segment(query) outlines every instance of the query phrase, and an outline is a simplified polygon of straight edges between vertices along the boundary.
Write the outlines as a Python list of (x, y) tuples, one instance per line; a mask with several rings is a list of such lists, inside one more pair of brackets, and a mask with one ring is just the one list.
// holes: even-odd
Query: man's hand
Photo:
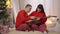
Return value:
[(33, 21), (34, 20), (29, 20), (25, 22), (29, 22), (28, 23)]
[(26, 24), (31, 25), (32, 21), (33, 20), (30, 20), (26, 21)]
[(40, 20), (40, 17), (39, 17), (37, 18), (36, 19), (36, 20)]
[(35, 19), (36, 17), (35, 16), (31, 16), (30, 19)]

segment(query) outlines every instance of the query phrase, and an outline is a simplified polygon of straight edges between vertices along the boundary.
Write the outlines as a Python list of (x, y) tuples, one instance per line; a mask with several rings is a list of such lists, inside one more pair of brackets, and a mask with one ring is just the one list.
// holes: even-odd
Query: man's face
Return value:
[(25, 7), (27, 8), (27, 12), (30, 12), (32, 7), (28, 6), (29, 7)]

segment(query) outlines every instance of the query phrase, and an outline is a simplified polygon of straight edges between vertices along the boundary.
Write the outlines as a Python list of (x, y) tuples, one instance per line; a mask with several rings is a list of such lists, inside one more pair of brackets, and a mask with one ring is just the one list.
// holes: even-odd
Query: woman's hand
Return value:
[(30, 19), (35, 19), (36, 17), (35, 16), (31, 16)]

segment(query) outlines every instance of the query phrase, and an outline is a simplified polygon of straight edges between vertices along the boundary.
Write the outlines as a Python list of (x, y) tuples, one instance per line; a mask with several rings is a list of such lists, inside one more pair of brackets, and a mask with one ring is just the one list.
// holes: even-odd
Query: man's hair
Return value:
[(33, 7), (29, 4), (28, 4), (24, 7)]

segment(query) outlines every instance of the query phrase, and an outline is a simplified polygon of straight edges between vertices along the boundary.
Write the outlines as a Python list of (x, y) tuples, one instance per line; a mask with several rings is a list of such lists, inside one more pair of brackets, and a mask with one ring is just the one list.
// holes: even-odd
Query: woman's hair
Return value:
[[(41, 4), (40, 4), (36, 7), (42, 10), (40, 12), (46, 13), (44, 11), (43, 5)], [(37, 12), (37, 9), (36, 10)]]

